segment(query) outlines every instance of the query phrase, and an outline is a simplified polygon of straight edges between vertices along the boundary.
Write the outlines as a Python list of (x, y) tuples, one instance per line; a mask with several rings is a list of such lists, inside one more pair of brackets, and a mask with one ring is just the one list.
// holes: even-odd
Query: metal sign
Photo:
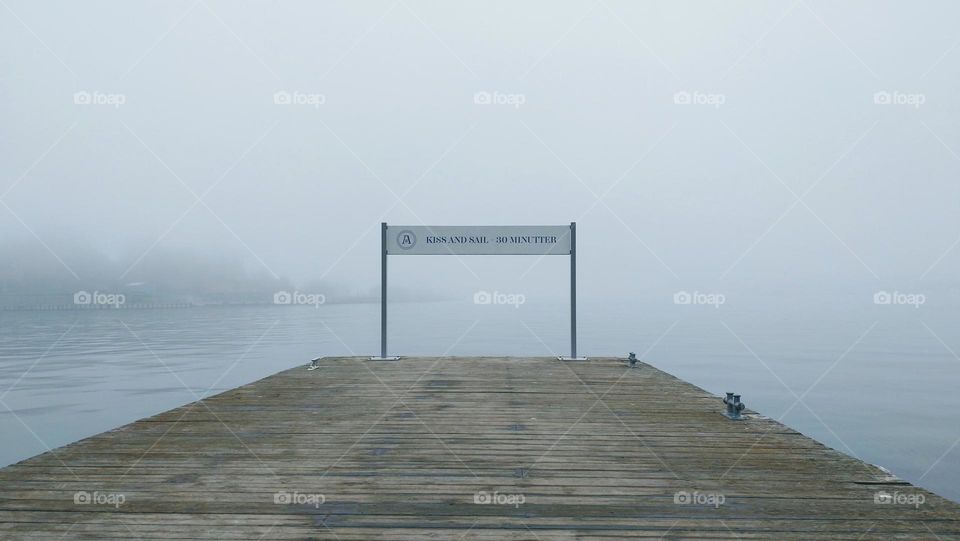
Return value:
[(566, 255), (570, 256), (571, 356), (560, 359), (578, 360), (576, 340), (576, 222), (560, 226), (389, 226), (384, 222), (381, 229), (381, 357), (371, 357), (375, 360), (396, 360), (400, 358), (387, 356), (387, 255)]
[(570, 255), (570, 226), (556, 226), (387, 226), (387, 255)]

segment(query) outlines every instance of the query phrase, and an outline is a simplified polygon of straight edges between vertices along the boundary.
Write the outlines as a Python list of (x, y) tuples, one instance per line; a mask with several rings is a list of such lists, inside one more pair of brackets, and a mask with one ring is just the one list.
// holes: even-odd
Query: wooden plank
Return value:
[(748, 410), (745, 421), (728, 421), (719, 398), (646, 364), (630, 370), (621, 360), (609, 358), (567, 363), (551, 358), (407, 358), (395, 363), (346, 358), (323, 358), (320, 370), (292, 369), (239, 388), (131, 424), (0, 469), (0, 539), (458, 539), (601, 540), (624, 539), (960, 539), (960, 505), (909, 484)]

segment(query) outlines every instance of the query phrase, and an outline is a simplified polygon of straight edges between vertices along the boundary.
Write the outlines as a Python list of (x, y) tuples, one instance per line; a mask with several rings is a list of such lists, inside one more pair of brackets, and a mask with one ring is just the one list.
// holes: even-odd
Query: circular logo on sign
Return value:
[(412, 231), (408, 230), (402, 230), (397, 236), (397, 243), (399, 247), (404, 250), (408, 250), (412, 248), (416, 245), (417, 241), (417, 237)]

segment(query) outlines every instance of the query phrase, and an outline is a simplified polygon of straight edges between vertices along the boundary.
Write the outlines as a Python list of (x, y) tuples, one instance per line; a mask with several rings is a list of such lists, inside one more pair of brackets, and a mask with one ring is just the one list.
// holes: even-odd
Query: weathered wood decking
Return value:
[[(373, 362), (357, 358), (324, 358), (319, 370), (292, 369), (240, 388), (116, 429), (0, 470), (0, 539), (299, 539), (602, 540), (642, 538), (887, 539), (960, 539), (960, 506), (890, 477), (883, 471), (828, 448), (773, 421), (748, 412), (747, 421), (726, 420), (720, 399), (650, 366), (630, 370), (616, 358), (564, 363), (552, 358), (405, 358), (399, 362)], [(884, 491), (900, 503), (875, 503), (877, 491)], [(925, 501), (917, 507), (906, 504), (920, 494)], [(101, 503), (74, 503), (88, 498)]]

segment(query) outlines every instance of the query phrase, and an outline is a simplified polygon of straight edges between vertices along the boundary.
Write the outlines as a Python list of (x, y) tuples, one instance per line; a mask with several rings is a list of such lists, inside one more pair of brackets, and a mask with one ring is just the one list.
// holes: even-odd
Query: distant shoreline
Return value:
[[(102, 304), (86, 305), (70, 304), (6, 305), (0, 304), (0, 312), (69, 311), (73, 312), (94, 311), (129, 310), (191, 309), (196, 308), (228, 308), (251, 307), (268, 307), (285, 308), (300, 307), (317, 308), (328, 305), (350, 305), (379, 304), (379, 298), (350, 300), (330, 301), (314, 305), (310, 304), (283, 304), (271, 302), (181, 302), (159, 303), (125, 303), (113, 305)], [(411, 302), (441, 302), (452, 299), (397, 299), (390, 302), (400, 304)]]

